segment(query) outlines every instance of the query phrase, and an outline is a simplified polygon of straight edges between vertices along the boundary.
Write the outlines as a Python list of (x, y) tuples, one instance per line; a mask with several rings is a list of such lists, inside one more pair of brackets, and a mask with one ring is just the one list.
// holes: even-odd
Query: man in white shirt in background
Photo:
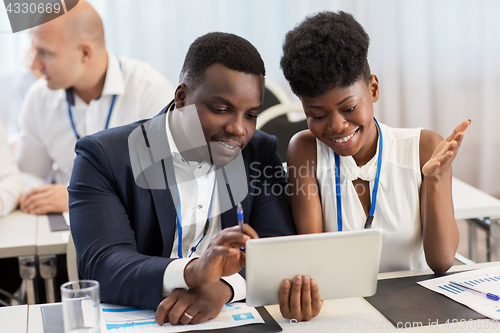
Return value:
[[(32, 44), (35, 54), (32, 66), (44, 75), (29, 89), (20, 113), (19, 123), (21, 131), (16, 156), (20, 170), (42, 178), (47, 184), (31, 189), (20, 198), (21, 210), (33, 214), (44, 214), (54, 212), (64, 212), (68, 210), (68, 196), (66, 188), (69, 181), (75, 155), (74, 148), (77, 139), (104, 129), (119, 126), (156, 115), (173, 97), (173, 86), (159, 73), (150, 66), (140, 61), (117, 57), (106, 49), (102, 21), (93, 7), (85, 1), (80, 1), (72, 10), (58, 18), (31, 29)], [(56, 184), (51, 184), (54, 179)]]
[[(12, 150), (8, 142), (5, 130), (0, 120), (0, 217), (7, 215), (17, 206), (19, 198), (21, 194), (22, 186), (22, 182), (21, 175), (16, 165)], [(10, 293), (14, 292), (21, 282), (18, 271), (18, 258), (0, 258), (0, 290), (8, 291)]]
[(0, 217), (7, 215), (17, 206), (19, 198), (21, 194), (22, 184), (20, 173), (15, 163), (13, 153), (8, 143), (6, 134), (2, 123), (0, 121)]

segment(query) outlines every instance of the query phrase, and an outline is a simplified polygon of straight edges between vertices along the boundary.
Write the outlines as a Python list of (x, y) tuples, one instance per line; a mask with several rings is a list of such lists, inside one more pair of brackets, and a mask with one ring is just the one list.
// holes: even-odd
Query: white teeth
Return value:
[(223, 145), (225, 147), (229, 149), (233, 149), (233, 148), (237, 147), (237, 145), (224, 142), (220, 141), (218, 142)]
[(337, 139), (332, 139), (334, 142), (341, 143), (345, 142), (352, 138), (356, 132), (355, 130), (355, 132), (348, 136), (341, 139), (335, 140)]

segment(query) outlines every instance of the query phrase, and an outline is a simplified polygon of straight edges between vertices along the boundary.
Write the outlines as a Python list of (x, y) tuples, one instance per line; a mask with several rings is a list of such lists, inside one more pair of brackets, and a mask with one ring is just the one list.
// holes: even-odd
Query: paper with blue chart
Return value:
[(500, 266), (464, 272), (433, 279), (417, 282), (422, 286), (446, 296), (490, 318), (500, 320), (500, 301), (489, 300), (486, 296), (469, 291), (449, 283), (451, 281), (462, 283), (474, 289), (493, 294), (500, 295)]
[(101, 304), (102, 317), (106, 327), (106, 332), (114, 333), (129, 332), (179, 332), (195, 330), (206, 330), (240, 326), (249, 324), (264, 323), (264, 321), (258, 312), (254, 307), (249, 307), (244, 303), (237, 303), (226, 304), (218, 316), (204, 323), (193, 325), (172, 325), (167, 323), (162, 326), (157, 325), (154, 321), (155, 311), (138, 308), (134, 308), (107, 304)]

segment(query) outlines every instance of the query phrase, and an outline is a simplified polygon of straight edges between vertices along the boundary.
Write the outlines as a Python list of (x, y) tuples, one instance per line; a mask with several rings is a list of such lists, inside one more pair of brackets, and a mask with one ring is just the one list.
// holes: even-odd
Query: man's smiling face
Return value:
[(256, 126), (256, 118), (262, 107), (263, 93), (263, 79), (261, 75), (249, 74), (229, 69), (220, 63), (214, 63), (205, 70), (203, 80), (194, 89), (181, 85), (176, 89), (176, 108), (194, 104), (197, 110), (204, 136), (209, 148), (210, 157), (213, 163), (219, 165), (225, 165), (231, 162), (248, 143), (254, 134)]

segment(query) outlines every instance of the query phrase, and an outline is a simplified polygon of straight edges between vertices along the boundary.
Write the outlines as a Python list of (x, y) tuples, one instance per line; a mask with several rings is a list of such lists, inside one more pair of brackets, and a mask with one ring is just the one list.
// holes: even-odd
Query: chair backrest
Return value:
[(274, 135), (278, 138), (279, 143), (278, 148), (278, 154), (285, 163), (288, 145), (288, 144), (293, 135), (297, 132), (308, 129), (301, 103), (291, 103), (280, 104), (273, 106), (266, 110), (260, 113), (257, 119), (257, 123), (256, 128), (261, 130), (269, 134)]
[(275, 82), (271, 80), (266, 78), (265, 85), (265, 89), (263, 105), (262, 110), (263, 111), (275, 105), (283, 103), (290, 103), (291, 99), (288, 93), (279, 85)]

